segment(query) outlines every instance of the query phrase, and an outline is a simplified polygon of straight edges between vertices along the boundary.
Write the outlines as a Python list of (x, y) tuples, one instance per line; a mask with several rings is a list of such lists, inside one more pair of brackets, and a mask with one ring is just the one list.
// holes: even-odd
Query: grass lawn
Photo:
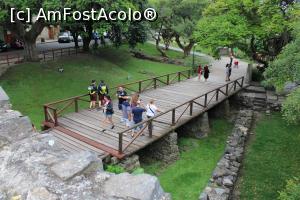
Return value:
[(286, 180), (295, 176), (300, 176), (300, 125), (296, 126), (289, 126), (284, 122), (279, 114), (275, 114), (271, 118), (265, 117), (259, 121), (255, 130), (255, 136), (248, 149), (244, 161), (243, 174), (241, 178), (240, 190), (241, 194), (241, 199), (246, 200), (273, 200), (278, 198), (278, 191), (280, 191), (286, 186)]
[[(174, 59), (180, 60), (184, 65), (185, 66), (192, 66), (193, 56), (191, 55), (185, 58), (183, 58), (183, 52), (176, 51), (172, 50), (170, 50), (166, 51), (166, 53), (169, 58)], [(144, 43), (146, 44), (140, 44), (135, 48), (139, 50), (148, 55), (155, 56), (160, 56), (160, 53), (156, 50), (155, 45), (148, 43)], [(204, 65), (209, 63), (209, 60), (205, 57), (195, 56), (194, 59), (195, 59), (194, 62), (196, 66), (200, 64)], [(173, 44), (172, 45), (173, 47)]]
[(148, 161), (142, 164), (142, 166), (145, 170), (146, 173), (157, 175), (163, 188), (167, 192), (171, 193), (174, 200), (197, 200), (201, 191), (204, 189), (217, 163), (223, 154), (225, 146), (225, 142), (227, 137), (231, 132), (233, 125), (224, 120), (218, 119), (213, 121), (212, 126), (212, 132), (208, 138), (200, 140), (189, 138), (179, 138), (180, 159), (174, 163), (166, 167), (164, 167), (162, 163), (153, 161)]
[[(141, 60), (134, 58), (126, 51), (122, 48), (116, 49), (108, 48), (100, 51), (99, 56), (83, 55), (79, 55), (76, 57), (67, 57), (56, 61), (45, 63), (26, 63), (10, 68), (0, 79), (0, 84), (9, 95), (14, 109), (21, 111), (24, 115), (28, 115), (34, 124), (39, 128), (44, 116), (42, 106), (45, 103), (65, 98), (87, 93), (87, 88), (93, 78), (98, 81), (102, 79), (106, 81), (110, 87), (118, 84), (143, 79), (154, 76), (188, 69), (188, 68), (180, 66), (159, 63)], [(65, 71), (61, 74), (57, 70), (58, 67), (63, 67)]]

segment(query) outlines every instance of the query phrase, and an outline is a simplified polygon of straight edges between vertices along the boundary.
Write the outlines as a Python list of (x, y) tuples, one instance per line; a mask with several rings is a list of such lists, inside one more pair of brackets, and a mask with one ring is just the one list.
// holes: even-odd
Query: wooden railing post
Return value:
[(123, 152), (123, 146), (122, 142), (123, 138), (123, 133), (119, 133), (119, 146), (118, 150), (121, 155)]
[(178, 82), (182, 81), (181, 80), (181, 72), (178, 72)]
[(52, 53), (53, 61), (55, 58), (55, 54), (53, 49), (52, 48)]
[(191, 77), (191, 70), (188, 70), (188, 79), (192, 78)]
[(45, 62), (46, 60), (46, 58), (45, 51), (43, 51), (43, 56)]
[(169, 85), (170, 78), (170, 74), (167, 74), (167, 85)]
[(234, 92), (236, 89), (236, 84), (237, 80), (235, 80), (234, 83)]
[(218, 101), (219, 97), (219, 89), (216, 89), (216, 101)]
[(75, 105), (74, 103), (75, 107), (75, 112), (78, 112), (78, 100), (79, 99), (75, 98), (75, 103), (74, 101)]
[(228, 90), (229, 84), (227, 82), (226, 87), (226, 96), (228, 96)]
[(149, 133), (149, 137), (152, 138), (153, 122), (154, 121), (150, 120), (148, 125), (149, 129), (148, 127)]
[(57, 117), (58, 119), (57, 113), (57, 109), (52, 110), (54, 111), (54, 125), (57, 126), (58, 125), (58, 121)]
[(244, 75), (242, 78), (241, 87), (243, 87), (244, 79)]
[(157, 87), (157, 83), (156, 78), (153, 78), (154, 84), (154, 89), (158, 88)]
[(45, 121), (48, 122), (49, 120), (47, 110), (47, 106), (44, 105), (44, 109)]
[(193, 114), (193, 101), (191, 101), (190, 104), (190, 116), (194, 115)]
[(204, 107), (207, 107), (207, 92), (205, 95), (204, 103)]
[(142, 83), (143, 82), (139, 81), (139, 91), (138, 89), (139, 93), (141, 93), (142, 89)]
[(172, 112), (172, 125), (175, 125), (176, 122), (174, 121), (176, 121), (175, 116), (175, 109), (173, 109)]

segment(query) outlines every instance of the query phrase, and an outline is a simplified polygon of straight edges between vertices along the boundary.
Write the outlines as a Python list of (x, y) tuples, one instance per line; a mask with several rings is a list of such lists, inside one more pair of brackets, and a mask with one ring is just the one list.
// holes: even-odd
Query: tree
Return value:
[[(126, 39), (130, 40), (130, 45), (135, 46), (139, 42), (145, 42), (145, 26), (141, 21), (139, 25), (139, 23), (126, 21), (127, 22), (113, 21), (91, 21), (93, 20), (85, 21), (78, 21), (74, 24), (70, 19), (70, 23), (66, 23), (73, 35), (81, 35), (83, 39), (83, 51), (89, 51), (89, 47), (92, 37), (93, 31), (98, 31), (100, 35), (100, 38), (103, 44), (105, 43), (103, 35), (104, 32), (109, 32), (111, 42), (116, 46), (122, 45), (123, 36), (126, 36)], [(107, 13), (111, 11), (118, 11), (125, 10), (129, 8), (133, 9), (140, 8), (143, 4), (144, 0), (125, 0), (121, 1), (103, 0), (67, 0), (65, 6), (65, 7), (69, 7), (75, 10), (83, 11), (92, 9), (97, 10), (104, 8)], [(131, 32), (135, 30), (135, 34)]]
[[(287, 82), (294, 82), (299, 83), (300, 79), (300, 30), (296, 29), (294, 34), (295, 39), (287, 45), (284, 48), (274, 61), (271, 62), (269, 66), (264, 73), (265, 79), (265, 84), (275, 86), (278, 91), (282, 90)], [(287, 98), (283, 104), (282, 111), (284, 119), (289, 123), (300, 123), (300, 87), (291, 93)]]
[(177, 43), (178, 47), (182, 49), (184, 53), (184, 57), (188, 56), (192, 48), (196, 42), (194, 36), (195, 25), (198, 20), (202, 17), (202, 12), (207, 4), (207, 0), (164, 0), (160, 1), (153, 1), (152, 4), (158, 13), (158, 18), (156, 22), (151, 24), (151, 28), (155, 34), (151, 36), (155, 39), (157, 45), (156, 46), (157, 50), (161, 53), (162, 56), (166, 56), (163, 49), (159, 48), (159, 44), (162, 40), (164, 42), (166, 51), (168, 49), (170, 44), (174, 39)]
[(210, 4), (204, 12), (204, 18), (201, 19), (197, 25), (197, 31), (195, 31), (195, 36), (200, 44), (215, 50), (219, 47), (225, 46), (230, 47), (237, 47), (245, 52), (251, 58), (267, 66), (269, 61), (274, 59), (280, 52), (284, 46), (292, 40), (291, 31), (293, 28), (292, 24), (296, 21), (299, 14), (299, 5), (292, 0), (288, 1), (280, 0), (267, 0), (263, 1), (257, 0), (252, 1), (246, 0), (217, 0)]
[(195, 24), (202, 18), (202, 14), (203, 10), (207, 7), (208, 2), (205, 0), (171, 0), (168, 5), (172, 8), (173, 12), (172, 19), (172, 24), (171, 29), (173, 30), (175, 38), (176, 44), (177, 42), (178, 47), (182, 49), (184, 53), (184, 57), (188, 56), (189, 55), (191, 50), (196, 42), (194, 35), (195, 27), (196, 29)]
[[(156, 1), (152, 2), (152, 4), (158, 14), (158, 19), (154, 22), (150, 22), (151, 29), (150, 33), (153, 40), (154, 38), (155, 42), (156, 48), (159, 53), (160, 53), (162, 57), (167, 57), (166, 53), (164, 49), (160, 47), (160, 43), (162, 39), (165, 39), (164, 35), (165, 36), (167, 31), (172, 32), (171, 28), (170, 30), (171, 25), (172, 15), (172, 11), (170, 7), (169, 6), (168, 0), (162, 0), (160, 1)], [(169, 34), (172, 35), (172, 33)]]
[(28, 7), (31, 8), (32, 14), (36, 14), (42, 6), (45, 11), (52, 8), (60, 8), (61, 4), (60, 0), (38, 0), (40, 1), (32, 0), (6, 0), (0, 2), (0, 25), (7, 29), (16, 35), (16, 37), (24, 42), (25, 59), (29, 61), (34, 61), (39, 60), (38, 55), (36, 48), (36, 40), (38, 36), (42, 31), (45, 26), (48, 25), (44, 20), (40, 20), (36, 21), (31, 24), (28, 24), (22, 21), (16, 19), (16, 23), (11, 23), (10, 18), (10, 8), (16, 8), (16, 10), (22, 10)]

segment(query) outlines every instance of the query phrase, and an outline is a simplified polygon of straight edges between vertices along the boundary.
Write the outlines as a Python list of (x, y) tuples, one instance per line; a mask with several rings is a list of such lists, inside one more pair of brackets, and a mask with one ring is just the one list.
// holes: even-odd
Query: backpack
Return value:
[(99, 90), (101, 94), (107, 94), (107, 86), (105, 85), (100, 85), (100, 89), (99, 87), (100, 90)]
[(106, 110), (112, 113), (114, 112), (113, 109), (113, 107), (112, 102), (109, 102), (106, 107)]

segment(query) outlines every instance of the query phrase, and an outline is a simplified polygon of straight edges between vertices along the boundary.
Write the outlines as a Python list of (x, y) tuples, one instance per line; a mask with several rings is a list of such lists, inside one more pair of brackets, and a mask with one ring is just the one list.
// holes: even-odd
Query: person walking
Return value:
[(198, 74), (198, 80), (201, 80), (202, 74), (202, 67), (203, 66), (199, 65), (197, 70)]
[(204, 73), (205, 83), (209, 77), (210, 72), (207, 64), (204, 68)]
[(229, 66), (232, 67), (233, 62), (233, 58), (234, 58), (232, 54), (230, 54), (230, 61)]
[(124, 102), (123, 100), (122, 107), (122, 117), (125, 123), (125, 125), (128, 129), (131, 126), (132, 122), (132, 110), (130, 104), (130, 97), (128, 96), (122, 98), (126, 99), (125, 100)]
[[(155, 116), (157, 112), (161, 112), (161, 110), (154, 104), (154, 100), (152, 98), (146, 106), (146, 115), (148, 119), (153, 117)], [(153, 125), (154, 124), (150, 123), (149, 122), (148, 129), (150, 133), (150, 130), (153, 130)]]
[(230, 68), (228, 63), (227, 62), (225, 69), (226, 76), (225, 80), (226, 82), (229, 81), (229, 68)]
[(140, 101), (141, 103), (140, 98), (138, 93), (135, 93), (131, 95), (131, 97), (130, 104), (132, 108), (137, 106), (138, 103), (139, 105)]
[(124, 101), (126, 101), (125, 97), (127, 97), (127, 93), (124, 89), (124, 88), (120, 86), (117, 91), (116, 95), (118, 99), (118, 109), (121, 110), (122, 110), (122, 105)]
[[(132, 108), (133, 120), (134, 124), (138, 124), (138, 123), (142, 122), (143, 118), (143, 112), (146, 112), (146, 109), (142, 107), (140, 103), (136, 103), (138, 104), (136, 106)], [(139, 125), (141, 126), (137, 126), (134, 130), (134, 131), (131, 135), (133, 138), (135, 133), (143, 128), (143, 125)]]
[(99, 101), (99, 108), (104, 106), (105, 100), (104, 102), (104, 98), (107, 94), (108, 96), (109, 91), (108, 87), (102, 79), (99, 84), (97, 89), (98, 93)]
[(238, 67), (239, 63), (238, 60), (235, 60), (234, 63), (234, 68), (238, 68), (239, 66)]
[(91, 83), (88, 88), (90, 99), (90, 104), (89, 108), (92, 109), (96, 107), (97, 96), (97, 92), (96, 94), (97, 90), (96, 81), (94, 80), (92, 80)]
[[(113, 113), (114, 115), (113, 104), (111, 98), (109, 95), (105, 95), (107, 96), (104, 96), (105, 104), (104, 103), (105, 109), (105, 118), (104, 123), (107, 123), (111, 125), (110, 129), (114, 129), (114, 127), (115, 127), (112, 119)], [(105, 129), (102, 130), (105, 131)]]
[(232, 70), (232, 68), (233, 67), (229, 66), (228, 73), (228, 81), (230, 81), (231, 74)]

